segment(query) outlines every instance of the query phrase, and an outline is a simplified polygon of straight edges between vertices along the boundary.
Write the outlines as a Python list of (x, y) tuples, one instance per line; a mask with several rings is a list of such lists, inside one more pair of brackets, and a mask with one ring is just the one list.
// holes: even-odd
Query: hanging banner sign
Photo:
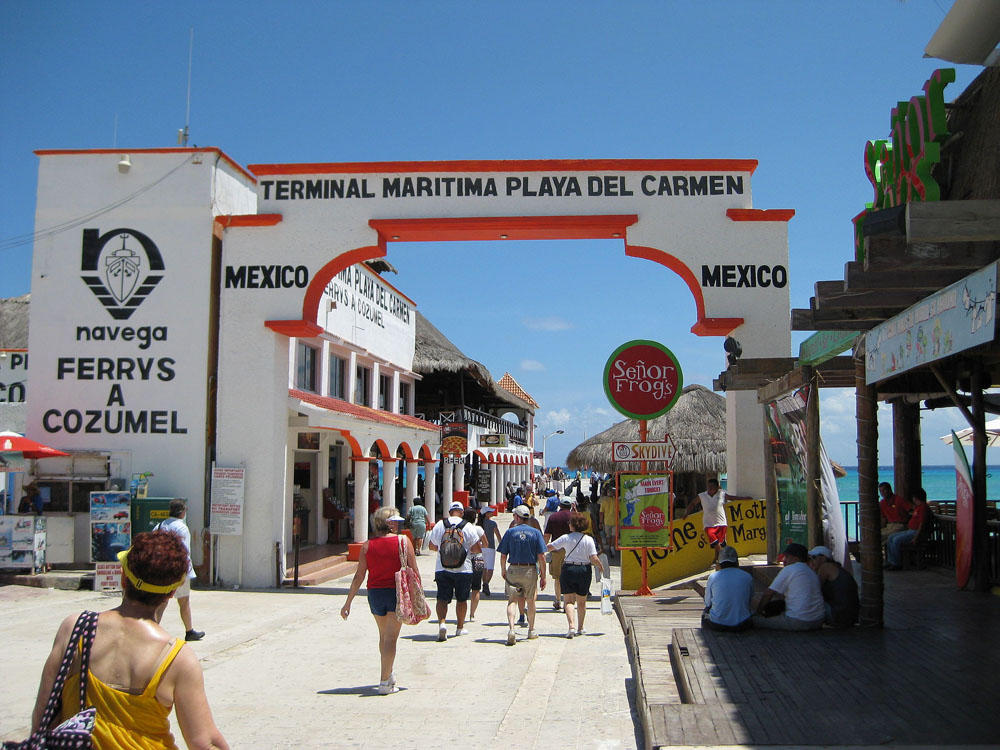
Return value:
[(509, 445), (509, 436), (505, 434), (483, 434), (479, 436), (479, 443), (481, 448), (507, 448)]
[(683, 387), (683, 376), (679, 362), (673, 353), (662, 344), (647, 340), (632, 340), (618, 347), (607, 360), (603, 375), (603, 383), (606, 394), (612, 406), (627, 417), (640, 420), (648, 420), (664, 414), (672, 408), (679, 396)]
[(973, 538), (973, 502), (974, 498), (971, 472), (964, 449), (957, 435), (952, 431), (952, 443), (955, 454), (956, 478), (956, 547), (955, 558), (956, 582), (960, 590), (966, 586), (970, 577), (972, 566)]
[(669, 435), (666, 435), (663, 442), (612, 442), (612, 462), (658, 461), (665, 463), (668, 468), (672, 467), (677, 450)]
[(619, 474), (619, 549), (651, 547), (667, 547), (670, 543), (670, 521), (672, 513), (672, 473), (660, 474)]
[(871, 329), (866, 335), (866, 383), (872, 384), (889, 377), (994, 340), (996, 324), (995, 314), (998, 271), (998, 262), (993, 262), (963, 279), (930, 296), (898, 315)]

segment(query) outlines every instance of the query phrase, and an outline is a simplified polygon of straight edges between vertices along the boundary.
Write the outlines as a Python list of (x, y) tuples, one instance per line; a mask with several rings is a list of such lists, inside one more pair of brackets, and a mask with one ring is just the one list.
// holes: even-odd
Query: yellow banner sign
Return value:
[[(646, 550), (648, 561), (648, 585), (652, 588), (661, 587), (711, 568), (714, 555), (703, 529), (702, 513), (691, 514), (687, 519), (675, 518), (672, 538), (674, 547), (672, 551), (665, 548), (650, 548)], [(725, 503), (728, 525), (726, 542), (737, 550), (740, 556), (766, 553), (765, 500), (735, 500)], [(641, 550), (622, 550), (622, 590), (634, 590), (639, 588), (641, 575)]]

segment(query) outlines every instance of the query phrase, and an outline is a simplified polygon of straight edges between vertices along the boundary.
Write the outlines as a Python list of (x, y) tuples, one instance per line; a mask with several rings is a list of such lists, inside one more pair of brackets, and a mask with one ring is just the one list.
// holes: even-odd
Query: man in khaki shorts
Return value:
[(501, 540), (497, 550), (500, 554), (501, 574), (506, 583), (506, 593), (508, 598), (507, 613), (509, 628), (506, 643), (512, 647), (516, 642), (515, 619), (521, 605), (526, 607), (528, 622), (528, 639), (538, 638), (534, 626), (536, 610), (535, 600), (538, 584), (543, 591), (546, 584), (545, 561), (546, 545), (541, 532), (529, 524), (530, 512), (527, 506), (519, 505), (514, 508), (514, 521)]

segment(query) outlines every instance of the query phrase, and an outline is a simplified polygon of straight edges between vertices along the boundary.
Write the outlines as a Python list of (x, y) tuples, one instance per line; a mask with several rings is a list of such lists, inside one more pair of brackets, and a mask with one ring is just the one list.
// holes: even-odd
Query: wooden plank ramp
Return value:
[(618, 596), (615, 604), (628, 644), (646, 750), (673, 747), (870, 747), (899, 746), (1000, 748), (1000, 711), (995, 710), (1000, 688), (1000, 652), (994, 639), (1000, 630), (1000, 597), (955, 590), (952, 571), (930, 570), (901, 572), (886, 578), (884, 628), (828, 629), (803, 633), (754, 630), (741, 633), (706, 632), (699, 627), (703, 601), (694, 589), (655, 592), (651, 597)]

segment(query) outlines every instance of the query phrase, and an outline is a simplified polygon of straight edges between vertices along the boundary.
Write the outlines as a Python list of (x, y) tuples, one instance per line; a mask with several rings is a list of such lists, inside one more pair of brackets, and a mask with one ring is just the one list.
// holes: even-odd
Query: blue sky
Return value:
[[(189, 33), (194, 29), (190, 143), (219, 147), (241, 164), (277, 162), (570, 158), (754, 158), (760, 162), (753, 180), (754, 207), (796, 209), (789, 226), (791, 306), (808, 307), (814, 281), (840, 279), (852, 252), (852, 218), (872, 196), (861, 162), (865, 140), (886, 137), (894, 103), (917, 94), (932, 71), (950, 64), (922, 58), (923, 49), (952, 3), (945, 0), (870, 0), (864, 4), (789, 1), (515, 2), (78, 3), (2, 1), (0, 9), (0, 298), (29, 292), (31, 244), (16, 242), (33, 231), (38, 148), (172, 147), (184, 122)], [(466, 354), (486, 364), (497, 379), (508, 370), (542, 406), (537, 418), (540, 432), (566, 431), (548, 440), (549, 463), (559, 463), (575, 444), (618, 421), (599, 384), (604, 362), (617, 345), (634, 338), (655, 338), (678, 354), (687, 382), (709, 385), (726, 364), (721, 339), (693, 337), (694, 300), (677, 276), (625, 256), (619, 243), (568, 242), (411, 245), (389, 250), (400, 276), (390, 278)], [(831, 458), (856, 464), (853, 391), (823, 393), (823, 432)], [(924, 416), (924, 463), (950, 463), (952, 454), (936, 437), (964, 423), (952, 409)], [(960, 65), (945, 98), (956, 97), (982, 69)], [(890, 463), (891, 419), (882, 419), (881, 463)]]

